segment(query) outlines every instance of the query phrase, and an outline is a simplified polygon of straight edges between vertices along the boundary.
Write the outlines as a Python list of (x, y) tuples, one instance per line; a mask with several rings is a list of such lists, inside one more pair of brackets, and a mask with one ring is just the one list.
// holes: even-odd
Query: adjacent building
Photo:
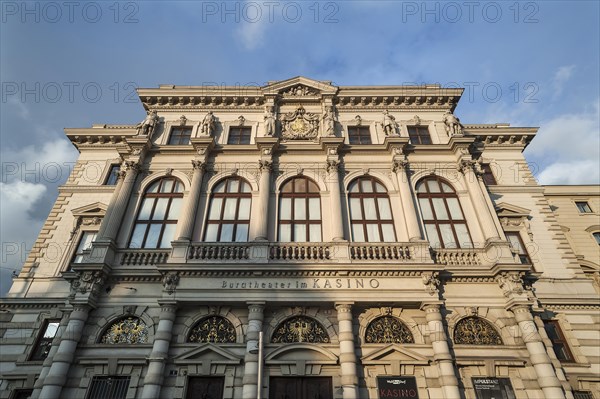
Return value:
[(0, 302), (0, 398), (4, 399), (297, 398), (381, 398), (512, 399), (539, 398), (600, 399), (600, 308), (599, 289), (600, 195), (598, 186), (538, 186), (521, 152), (536, 135), (537, 128), (492, 124), (462, 124), (453, 112), (464, 90), (438, 86), (336, 86), (331, 83), (298, 77), (257, 87), (164, 86), (137, 90), (148, 117), (138, 125), (104, 125), (64, 130), (81, 154), (8, 296)]

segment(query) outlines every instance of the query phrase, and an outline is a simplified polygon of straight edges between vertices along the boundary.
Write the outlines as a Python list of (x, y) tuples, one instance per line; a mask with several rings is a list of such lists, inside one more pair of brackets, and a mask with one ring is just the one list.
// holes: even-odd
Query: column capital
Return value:
[(457, 168), (461, 173), (465, 175), (470, 172), (471, 172), (475, 173), (474, 169), (475, 161), (471, 159), (460, 159), (458, 163)]
[(351, 313), (352, 309), (353, 302), (338, 302), (334, 304), (336, 309), (339, 313)]
[(250, 313), (263, 313), (265, 305), (265, 302), (247, 302), (248, 308)]
[(194, 172), (195, 171), (204, 171), (206, 168), (206, 162), (202, 160), (193, 160), (191, 161)]
[(326, 169), (329, 174), (337, 174), (338, 170), (339, 172), (340, 163), (338, 160), (330, 159), (328, 161), (327, 159)]
[(394, 173), (398, 173), (409, 169), (409, 162), (408, 160), (404, 158), (405, 159), (394, 159), (392, 162), (392, 170)]
[(421, 309), (427, 313), (440, 313), (441, 311), (441, 303), (439, 302), (428, 302), (422, 304)]
[(272, 166), (273, 162), (270, 160), (262, 159), (258, 161), (259, 166), (259, 170), (262, 172), (271, 172), (272, 170)]
[(124, 171), (126, 175), (135, 174), (139, 173), (141, 170), (141, 165), (139, 161), (130, 160), (126, 160), (122, 162), (121, 166), (121, 170)]

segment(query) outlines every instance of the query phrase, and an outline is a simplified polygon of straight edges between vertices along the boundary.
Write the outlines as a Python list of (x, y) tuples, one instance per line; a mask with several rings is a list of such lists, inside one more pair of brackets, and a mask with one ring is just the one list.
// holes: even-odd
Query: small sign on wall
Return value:
[(393, 376), (381, 376), (377, 377), (378, 397), (379, 399), (398, 398), (418, 398), (418, 391), (415, 377)]
[(511, 383), (509, 378), (474, 377), (471, 377), (476, 394), (477, 399), (516, 399)]

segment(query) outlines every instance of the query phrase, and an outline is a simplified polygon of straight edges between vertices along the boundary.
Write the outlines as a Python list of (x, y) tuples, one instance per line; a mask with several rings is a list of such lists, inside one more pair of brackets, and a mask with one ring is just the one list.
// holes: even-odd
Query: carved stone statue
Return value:
[(451, 137), (455, 135), (463, 135), (462, 126), (459, 119), (453, 114), (449, 111), (446, 111), (444, 114), (442, 119), (445, 125), (446, 130), (449, 136)]
[(384, 132), (386, 136), (395, 135), (396, 135), (399, 127), (398, 123), (396, 121), (394, 116), (389, 114), (389, 110), (385, 110), (383, 113), (383, 122), (382, 124)]
[(276, 125), (275, 116), (273, 111), (273, 107), (268, 107), (265, 111), (264, 119), (265, 127), (265, 136), (273, 136), (275, 133), (276, 129)]
[(334, 111), (332, 106), (331, 106), (327, 108), (323, 117), (323, 125), (324, 131), (327, 136), (335, 136), (335, 118)]
[(212, 111), (209, 111), (202, 121), (201, 123), (200, 130), (200, 134), (208, 136), (212, 136), (212, 135), (214, 131), (216, 119), (215, 118)]
[(136, 126), (138, 130), (138, 135), (151, 135), (156, 127), (159, 121), (159, 119), (156, 111), (152, 109), (147, 115), (145, 119)]

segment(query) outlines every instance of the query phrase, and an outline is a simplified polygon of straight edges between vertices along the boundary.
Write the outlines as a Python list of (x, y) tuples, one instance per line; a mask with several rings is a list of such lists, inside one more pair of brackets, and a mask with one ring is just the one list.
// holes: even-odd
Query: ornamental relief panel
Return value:
[(148, 342), (148, 327), (142, 320), (136, 317), (129, 317), (119, 320), (110, 325), (103, 335), (100, 342), (106, 344), (142, 344)]
[(294, 111), (281, 116), (281, 137), (285, 140), (312, 140), (317, 138), (319, 130), (320, 119), (318, 114), (312, 113), (308, 113), (301, 105)]
[(392, 316), (383, 316), (372, 321), (366, 329), (365, 338), (365, 343), (414, 343), (414, 339), (410, 331), (406, 325), (394, 317)]
[(199, 321), (192, 329), (188, 337), (188, 342), (197, 343), (235, 343), (237, 338), (235, 328), (231, 322), (225, 318), (220, 316), (209, 316)]
[(481, 318), (475, 316), (471, 316), (462, 319), (457, 323), (454, 329), (454, 341), (456, 344), (477, 345), (502, 345), (503, 343), (499, 334), (493, 326), (487, 321)]
[(329, 343), (330, 339), (324, 327), (316, 320), (306, 316), (295, 316), (279, 324), (273, 333), (271, 341), (273, 343), (297, 343), (301, 342), (312, 343)]

